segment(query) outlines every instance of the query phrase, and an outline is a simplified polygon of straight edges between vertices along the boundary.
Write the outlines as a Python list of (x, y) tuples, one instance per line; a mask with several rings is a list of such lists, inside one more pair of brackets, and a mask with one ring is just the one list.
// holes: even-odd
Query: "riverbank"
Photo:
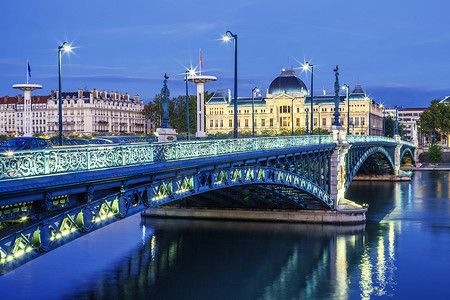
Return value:
[(402, 167), (402, 170), (421, 171), (450, 171), (450, 163), (424, 163), (419, 167), (410, 167), (412, 168), (404, 169)]

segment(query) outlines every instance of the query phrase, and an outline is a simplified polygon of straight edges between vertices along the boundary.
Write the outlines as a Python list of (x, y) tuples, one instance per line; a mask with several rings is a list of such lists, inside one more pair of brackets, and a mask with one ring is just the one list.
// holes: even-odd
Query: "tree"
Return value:
[(443, 156), (441, 147), (440, 147), (435, 143), (430, 146), (429, 150), (426, 155), (427, 159), (431, 162), (437, 163), (435, 162), (441, 162)]
[(443, 103), (441, 103), (439, 99), (436, 99), (431, 101), (429, 108), (422, 113), (419, 120), (422, 132), (426, 134), (433, 134), (436, 132), (441, 135), (447, 136), (450, 132), (450, 106)]
[(385, 136), (388, 137), (393, 137), (394, 135), (394, 131), (395, 121), (393, 117), (391, 116), (387, 116), (385, 119)]

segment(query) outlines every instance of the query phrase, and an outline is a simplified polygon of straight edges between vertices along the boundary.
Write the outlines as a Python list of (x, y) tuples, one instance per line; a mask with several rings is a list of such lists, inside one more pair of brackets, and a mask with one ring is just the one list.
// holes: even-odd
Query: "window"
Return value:
[(313, 121), (314, 126), (317, 126), (317, 122), (318, 122), (317, 118), (314, 118)]
[(249, 127), (249, 120), (247, 119), (245, 119), (245, 127)]
[(326, 122), (326, 118), (323, 118), (322, 121), (322, 126), (326, 126), (327, 125)]
[(215, 127), (218, 127), (218, 120), (215, 120)]
[(296, 126), (299, 127), (300, 125), (300, 118), (296, 118)]
[(273, 118), (270, 118), (269, 122), (269, 126), (272, 127), (273, 127)]
[(229, 123), (229, 127), (233, 127), (232, 120), (230, 118)]
[(261, 127), (265, 127), (265, 119), (261, 119)]
[(220, 127), (223, 127), (223, 120), (220, 120)]
[(213, 120), (210, 120), (210, 126), (212, 129), (213, 125)]
[(361, 125), (365, 125), (365, 118), (363, 117), (361, 117)]

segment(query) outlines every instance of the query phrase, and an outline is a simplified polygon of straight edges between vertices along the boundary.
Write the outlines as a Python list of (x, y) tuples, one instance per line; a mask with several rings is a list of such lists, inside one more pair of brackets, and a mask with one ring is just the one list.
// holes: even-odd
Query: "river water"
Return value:
[(365, 225), (341, 226), (303, 224), (185, 220), (143, 219), (138, 215), (117, 222), (46, 254), (0, 278), (0, 299), (256, 299), (450, 299), (449, 275), (450, 267), (450, 172), (416, 172), (411, 182), (396, 183), (380, 182), (353, 182), (346, 197), (357, 202), (369, 204), (368, 221)]

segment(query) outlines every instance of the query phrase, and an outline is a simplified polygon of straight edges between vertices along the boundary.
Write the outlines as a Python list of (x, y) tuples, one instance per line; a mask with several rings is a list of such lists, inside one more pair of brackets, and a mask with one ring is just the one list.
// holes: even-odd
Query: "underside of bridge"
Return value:
[(379, 175), (388, 174), (393, 174), (394, 171), (389, 161), (384, 154), (377, 152), (376, 152), (366, 159), (365, 161), (355, 175), (359, 175), (363, 174), (368, 175), (375, 174)]
[(184, 208), (203, 208), (226, 209), (277, 209), (288, 210), (311, 209), (329, 209), (316, 197), (305, 192), (291, 187), (274, 185), (247, 185), (215, 190), (208, 192), (188, 197), (183, 198), (177, 201), (164, 205), (165, 206)]

